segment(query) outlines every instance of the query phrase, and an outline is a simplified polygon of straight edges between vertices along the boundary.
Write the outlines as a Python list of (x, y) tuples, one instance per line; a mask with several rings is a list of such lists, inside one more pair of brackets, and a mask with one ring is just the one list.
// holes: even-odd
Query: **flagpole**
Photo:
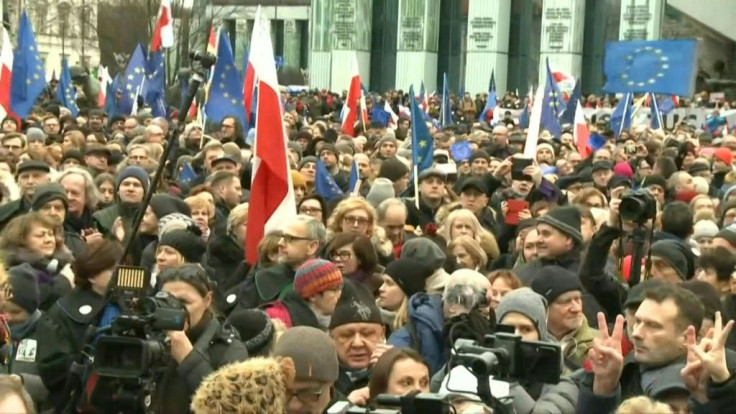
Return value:
[[(414, 164), (413, 169), (413, 179), (414, 189), (415, 205), (418, 210), (419, 208), (419, 195), (418, 170), (418, 166)], [(419, 149), (418, 148), (414, 148), (411, 150), (415, 151)]]
[(625, 96), (626, 101), (623, 110), (623, 115), (622, 120), (617, 136), (621, 137), (620, 136), (623, 131), (628, 110), (630, 99), (630, 93), (627, 93)]
[(650, 94), (652, 98), (653, 106), (655, 107), (656, 115), (658, 120), (659, 128), (660, 129), (664, 130), (663, 118), (659, 109), (656, 97), (654, 94), (650, 93)]

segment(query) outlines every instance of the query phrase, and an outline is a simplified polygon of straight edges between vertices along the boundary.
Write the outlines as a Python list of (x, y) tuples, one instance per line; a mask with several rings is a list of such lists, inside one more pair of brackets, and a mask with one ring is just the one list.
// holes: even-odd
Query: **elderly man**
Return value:
[(69, 206), (64, 225), (66, 231), (73, 231), (83, 236), (91, 235), (95, 233), (94, 226), (93, 214), (96, 210), (100, 198), (100, 194), (95, 185), (92, 177), (86, 170), (76, 167), (72, 167), (67, 169), (57, 177), (57, 182), (63, 186)]
[(30, 160), (19, 164), (17, 167), (17, 179), (21, 192), (21, 198), (13, 201), (0, 207), (0, 230), (2, 230), (9, 221), (16, 217), (26, 213), (31, 210), (31, 203), (37, 186), (48, 183), (50, 170), (49, 165), (41, 161)]
[(145, 128), (144, 137), (146, 143), (153, 143), (164, 144), (166, 140), (166, 137), (163, 129), (158, 125), (154, 124), (150, 124)]

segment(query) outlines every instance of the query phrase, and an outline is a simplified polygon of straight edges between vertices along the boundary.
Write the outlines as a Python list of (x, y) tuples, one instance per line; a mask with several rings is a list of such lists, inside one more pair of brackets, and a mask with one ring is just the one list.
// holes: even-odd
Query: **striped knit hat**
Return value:
[(307, 261), (300, 266), (296, 271), (294, 282), (294, 288), (296, 293), (303, 298), (307, 299), (327, 290), (337, 288), (343, 284), (342, 274), (336, 265), (329, 261), (321, 259), (313, 259)]

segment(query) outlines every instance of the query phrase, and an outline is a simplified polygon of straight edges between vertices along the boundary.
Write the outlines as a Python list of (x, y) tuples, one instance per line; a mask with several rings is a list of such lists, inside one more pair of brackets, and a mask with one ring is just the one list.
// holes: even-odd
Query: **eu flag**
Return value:
[(208, 118), (219, 124), (225, 116), (234, 116), (238, 118), (242, 125), (246, 125), (246, 118), (243, 91), (243, 79), (234, 61), (233, 53), (229, 36), (225, 30), (221, 30), (218, 44), (217, 61), (213, 70), (212, 81), (208, 99), (205, 105), (205, 112)]
[(497, 99), (495, 83), (495, 74), (493, 70), (492, 72), (489, 85), (489, 91), (487, 101), (485, 106), (481, 113), (480, 120), (483, 121), (488, 121), (488, 111), (492, 112), (498, 104)]
[(57, 91), (57, 98), (63, 106), (70, 110), (72, 116), (76, 118), (79, 112), (76, 102), (76, 91), (73, 84), (67, 60), (65, 57), (62, 61), (62, 68)]
[(575, 113), (577, 109), (577, 105), (581, 98), (581, 86), (580, 79), (578, 79), (571, 95), (564, 110), (560, 115), (559, 121), (561, 125), (568, 124), (574, 124)]
[(105, 111), (110, 119), (117, 115), (128, 115), (122, 113), (119, 108), (117, 93), (120, 88), (120, 73), (118, 73), (110, 84), (108, 84), (105, 105)]
[(165, 55), (163, 51), (149, 53), (146, 71), (146, 77), (147, 77), (143, 94), (145, 103), (150, 106), (154, 117), (166, 117), (168, 105), (165, 98), (166, 84)]
[(693, 93), (697, 59), (697, 40), (660, 40), (658, 41), (639, 41), (609, 42), (606, 46), (604, 69), (607, 81), (603, 88), (606, 93), (636, 93), (649, 92), (673, 95), (691, 96)]
[(322, 160), (318, 160), (316, 168), (315, 187), (315, 192), (324, 198), (329, 201), (344, 195), (325, 165)]
[(137, 104), (137, 97), (142, 93), (144, 85), (147, 65), (146, 56), (142, 46), (139, 43), (129, 61), (122, 78), (120, 88), (122, 95), (119, 102), (118, 107), (122, 114), (132, 114), (133, 109)]
[(420, 106), (416, 99), (412, 85), (410, 88), (409, 94), (411, 109), (411, 125), (413, 165), (417, 168), (417, 172), (420, 173), (424, 170), (433, 167), (434, 158), (434, 140), (424, 120)]
[(666, 115), (673, 111), (676, 107), (674, 97), (670, 96), (659, 96), (657, 99), (657, 103), (658, 109), (662, 115)]
[(22, 13), (19, 28), (17, 49), (15, 50), (12, 70), (13, 72), (11, 90), (11, 111), (21, 118), (27, 118), (38, 97), (42, 93), (46, 86), (44, 65), (39, 53), (36, 39), (31, 22), (25, 10)]
[(442, 127), (453, 124), (454, 123), (452, 115), (452, 111), (450, 93), (447, 83), (447, 75), (445, 72), (443, 75), (443, 86), (442, 101), (440, 117), (440, 123)]
[(542, 128), (547, 129), (554, 137), (559, 138), (562, 132), (559, 119), (559, 115), (562, 109), (559, 89), (556, 81), (549, 67), (549, 61), (547, 58), (547, 76), (542, 107), (541, 119), (540, 123)]
[(359, 168), (356, 161), (354, 160), (351, 167), (351, 171), (349, 181), (349, 189), (351, 193), (355, 191), (359, 178)]
[(382, 105), (378, 105), (377, 101), (374, 102), (373, 110), (371, 114), (371, 121), (377, 122), (379, 124), (383, 127), (387, 127), (390, 123), (391, 117), (390, 113), (385, 110)]
[(611, 115), (610, 122), (611, 128), (617, 137), (620, 135), (622, 131), (631, 129), (631, 123), (634, 110), (632, 99), (632, 94), (627, 93), (614, 109)]
[(651, 128), (655, 130), (662, 129), (664, 128), (663, 116), (662, 115), (657, 101), (656, 96), (652, 95), (651, 104)]

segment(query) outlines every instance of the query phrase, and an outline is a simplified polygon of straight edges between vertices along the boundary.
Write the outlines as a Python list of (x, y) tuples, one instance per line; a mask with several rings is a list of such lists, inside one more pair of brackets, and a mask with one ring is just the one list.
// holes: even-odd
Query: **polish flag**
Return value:
[(173, 23), (170, 0), (162, 0), (157, 24), (155, 28), (152, 40), (151, 49), (153, 52), (157, 52), (164, 48), (168, 48), (174, 45)]
[(271, 37), (266, 23), (263, 19), (260, 6), (256, 12), (252, 37), (253, 48), (250, 53), (250, 61), (255, 71), (258, 103), (255, 116), (255, 135), (253, 147), (251, 195), (246, 240), (246, 261), (253, 265), (258, 261), (258, 244), (266, 233), (277, 229), (296, 215), (296, 204), (294, 196), (287, 152), (287, 136), (284, 127), (282, 102), (277, 77)]
[(362, 84), (358, 68), (357, 55), (355, 55), (353, 62), (353, 73), (345, 104), (345, 114), (342, 120), (342, 131), (350, 136), (355, 137), (355, 124), (359, 121), (364, 123), (367, 118), (366, 108), (362, 88)]
[(195, 96), (189, 109), (188, 114), (188, 118), (189, 116), (192, 120), (196, 120), (197, 118), (198, 107), (197, 100), (196, 96)]
[[(256, 83), (256, 72), (251, 59), (248, 59), (247, 65), (245, 71), (245, 76), (243, 88), (244, 103), (246, 110), (246, 118), (250, 124), (251, 118), (253, 111), (254, 92)], [(251, 51), (257, 46), (253, 44), (253, 39), (251, 39)]]
[(210, 31), (207, 48), (207, 52), (213, 54), (213, 55), (217, 55), (218, 41), (219, 37), (215, 28), (213, 24)]
[(100, 84), (100, 87), (98, 95), (98, 108), (104, 108), (106, 104), (106, 98), (108, 86), (112, 83), (112, 79), (109, 74), (107, 67), (100, 65), (98, 69), (98, 80)]
[(5, 118), (10, 112), (12, 75), (13, 59), (13, 51), (8, 32), (4, 27), (2, 30), (2, 48), (0, 52), (0, 119)]
[(393, 128), (397, 128), (397, 123), (399, 118), (398, 116), (393, 110), (390, 104), (386, 101), (384, 103), (384, 110), (389, 113), (391, 117), (389, 125)]
[(583, 159), (587, 158), (591, 153), (591, 149), (589, 146), (590, 132), (580, 102), (578, 102), (575, 114), (574, 123), (574, 138), (579, 153)]

